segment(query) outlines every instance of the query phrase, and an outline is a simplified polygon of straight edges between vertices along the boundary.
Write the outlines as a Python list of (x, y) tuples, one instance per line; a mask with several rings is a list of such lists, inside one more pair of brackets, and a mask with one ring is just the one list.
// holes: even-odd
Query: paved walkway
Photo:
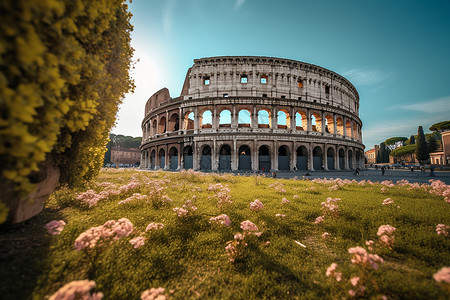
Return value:
[[(301, 179), (304, 176), (311, 179), (318, 178), (338, 178), (351, 180), (356, 179), (357, 181), (368, 180), (374, 181), (392, 180), (395, 182), (405, 179), (411, 182), (427, 183), (431, 179), (441, 180), (448, 185), (450, 184), (450, 171), (435, 171), (435, 176), (430, 178), (430, 172), (428, 169), (423, 175), (418, 169), (413, 172), (409, 170), (386, 170), (385, 174), (383, 177), (380, 170), (369, 169), (367, 170), (361, 170), (359, 175), (355, 175), (353, 171), (308, 171), (286, 172), (277, 172), (277, 178), (292, 178), (296, 176)], [(310, 174), (309, 176), (305, 176), (306, 172)]]

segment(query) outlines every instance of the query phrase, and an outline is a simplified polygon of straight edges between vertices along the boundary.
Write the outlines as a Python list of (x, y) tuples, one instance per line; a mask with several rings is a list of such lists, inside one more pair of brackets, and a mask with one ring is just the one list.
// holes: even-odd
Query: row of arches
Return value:
[(180, 155), (177, 147), (158, 148), (144, 150), (143, 155), (143, 168), (158, 169), (156, 168), (177, 170), (178, 169), (198, 169), (204, 171), (209, 171), (213, 170), (224, 171), (240, 170), (244, 171), (257, 170), (263, 171), (276, 170), (286, 171), (291, 170), (340, 170), (353, 169), (361, 166), (363, 156), (358, 149), (349, 149), (329, 147), (317, 146), (309, 150), (306, 146), (298, 146), (293, 153), (289, 146), (283, 145), (273, 150), (267, 145), (262, 145), (256, 148), (254, 153), (249, 145), (241, 145), (234, 151), (230, 145), (225, 143), (219, 147), (216, 154), (210, 145), (204, 145), (199, 147), (197, 152), (191, 145), (186, 145)]
[(271, 110), (267, 108), (262, 108), (253, 112), (251, 108), (243, 108), (238, 110), (233, 114), (232, 110), (225, 108), (217, 111), (217, 117), (215, 117), (212, 111), (208, 109), (201, 110), (197, 115), (192, 111), (185, 112), (180, 123), (179, 112), (171, 112), (170, 117), (165, 114), (158, 116), (154, 116), (149, 122), (144, 125), (144, 138), (182, 130), (189, 130), (213, 128), (240, 127), (263, 128), (289, 129), (300, 131), (326, 132), (326, 133), (349, 137), (356, 139), (361, 140), (361, 129), (358, 123), (345, 117), (331, 113), (326, 113), (312, 110), (296, 109), (289, 110), (287, 109)]

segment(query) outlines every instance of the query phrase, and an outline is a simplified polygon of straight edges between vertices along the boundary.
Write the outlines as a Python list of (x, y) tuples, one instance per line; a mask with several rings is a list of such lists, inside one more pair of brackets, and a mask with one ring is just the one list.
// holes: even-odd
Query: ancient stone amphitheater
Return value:
[(143, 138), (141, 149), (141, 167), (148, 169), (186, 169), (222, 171), (233, 170), (253, 171), (262, 170), (345, 170), (362, 167), (364, 161), (361, 131), (362, 122), (359, 118), (359, 95), (354, 86), (345, 78), (334, 72), (318, 66), (298, 61), (271, 57), (243, 56), (225, 56), (195, 59), (192, 67), (188, 70), (180, 96), (172, 99), (167, 88), (163, 88), (148, 99), (145, 108), (145, 116), (142, 122)]

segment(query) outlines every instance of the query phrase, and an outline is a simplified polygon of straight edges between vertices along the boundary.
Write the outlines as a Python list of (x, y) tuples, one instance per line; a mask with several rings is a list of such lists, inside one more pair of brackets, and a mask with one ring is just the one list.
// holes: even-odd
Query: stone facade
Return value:
[(140, 150), (135, 148), (131, 148), (113, 147), (111, 150), (111, 164), (127, 164), (134, 165), (139, 162), (140, 162), (141, 151)]
[(348, 80), (334, 72), (308, 63), (271, 57), (234, 56), (196, 59), (193, 66), (188, 70), (181, 94), (178, 98), (171, 98), (168, 90), (163, 88), (148, 99), (145, 108), (145, 116), (142, 122), (143, 138), (141, 146), (141, 167), (151, 169), (165, 169), (228, 170), (344, 170), (364, 167), (364, 147), (361, 134), (362, 123), (359, 117), (359, 95), (355, 88)]

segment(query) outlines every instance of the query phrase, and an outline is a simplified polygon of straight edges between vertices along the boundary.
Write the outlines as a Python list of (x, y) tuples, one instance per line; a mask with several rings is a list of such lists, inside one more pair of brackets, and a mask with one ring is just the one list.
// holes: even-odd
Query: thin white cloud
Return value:
[(234, 7), (235, 10), (239, 9), (245, 2), (245, 0), (237, 0)]
[(171, 30), (173, 22), (173, 13), (175, 6), (175, 0), (167, 0), (162, 12), (163, 31), (168, 34)]
[(350, 80), (353, 84), (360, 85), (369, 86), (377, 84), (390, 78), (394, 77), (395, 73), (388, 73), (377, 70), (368, 70), (354, 69), (350, 69), (350, 70), (343, 72), (342, 75)]
[(446, 97), (419, 103), (401, 105), (391, 106), (385, 109), (393, 110), (391, 109), (400, 110), (415, 111), (425, 113), (432, 114), (448, 112), (450, 113), (450, 96)]

